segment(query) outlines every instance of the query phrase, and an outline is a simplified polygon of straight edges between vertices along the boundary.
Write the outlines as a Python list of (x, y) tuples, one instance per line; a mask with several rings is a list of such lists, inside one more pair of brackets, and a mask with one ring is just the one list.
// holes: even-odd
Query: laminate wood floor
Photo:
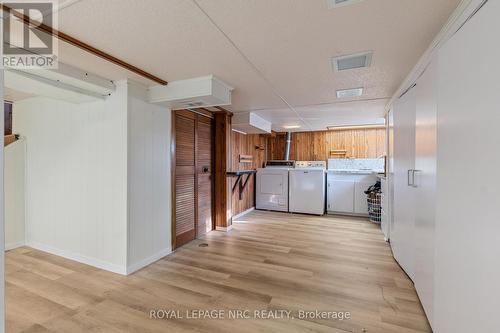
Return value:
[[(193, 241), (165, 258), (127, 277), (108, 272), (25, 247), (6, 252), (6, 286), (7, 332), (55, 332), (66, 333), (89, 332), (367, 332), (399, 333), (431, 331), (411, 282), (395, 262), (378, 226), (361, 219), (338, 217), (321, 217), (254, 211), (236, 221), (231, 233), (211, 232), (201, 239)], [(308, 318), (299, 318), (300, 311), (316, 311), (328, 311), (334, 317), (336, 312), (350, 312), (350, 319), (319, 318), (315, 312)], [(179, 317), (196, 314), (195, 310), (222, 310), (217, 313), (225, 319), (188, 319)], [(150, 319), (150, 310), (179, 310), (178, 318), (162, 319)], [(229, 319), (230, 310), (251, 310), (243, 313), (249, 319)], [(262, 316), (284, 317), (271, 319), (255, 318), (255, 311)], [(281, 310), (291, 311), (290, 319)], [(205, 242), (208, 247), (198, 247)]]

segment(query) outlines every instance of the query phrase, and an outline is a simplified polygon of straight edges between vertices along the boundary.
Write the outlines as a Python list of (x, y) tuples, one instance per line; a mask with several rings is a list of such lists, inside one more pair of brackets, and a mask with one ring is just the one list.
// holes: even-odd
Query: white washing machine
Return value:
[(289, 171), (293, 169), (294, 165), (294, 161), (268, 161), (265, 168), (261, 168), (257, 169), (256, 182), (256, 209), (288, 212), (289, 206)]
[(295, 163), (295, 169), (289, 171), (289, 212), (323, 215), (325, 211), (326, 195), (326, 161), (299, 161)]

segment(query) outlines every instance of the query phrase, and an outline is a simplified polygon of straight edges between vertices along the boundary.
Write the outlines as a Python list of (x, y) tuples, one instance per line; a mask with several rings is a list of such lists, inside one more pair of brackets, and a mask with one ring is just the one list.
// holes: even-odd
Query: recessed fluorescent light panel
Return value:
[(376, 129), (385, 128), (385, 124), (383, 122), (381, 123), (374, 124), (358, 125), (351, 125), (331, 126), (327, 126), (327, 129), (330, 130), (343, 130), (362, 129)]
[(338, 7), (350, 5), (363, 1), (365, 0), (327, 0), (328, 6), (329, 9), (333, 9)]
[(363, 93), (363, 88), (356, 88), (352, 89), (336, 90), (337, 98), (347, 98), (360, 97)]
[(286, 125), (282, 127), (285, 129), (297, 129), (302, 127), (299, 125)]
[(232, 128), (232, 131), (243, 135), (247, 135), (247, 133), (236, 129)]
[(370, 67), (372, 62), (373, 52), (369, 51), (370, 52), (366, 52), (348, 55), (337, 57), (332, 57), (332, 64), (333, 70), (337, 72), (342, 71), (361, 68), (365, 68)]

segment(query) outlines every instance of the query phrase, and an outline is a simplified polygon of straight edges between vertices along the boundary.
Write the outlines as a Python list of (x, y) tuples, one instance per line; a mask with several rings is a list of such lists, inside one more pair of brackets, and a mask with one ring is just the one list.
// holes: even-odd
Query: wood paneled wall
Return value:
[[(265, 161), (265, 154), (266, 136), (257, 134), (250, 135), (244, 135), (233, 131), (231, 135), (232, 157), (231, 165), (232, 171), (254, 169), (262, 167)], [(254, 207), (254, 185), (255, 177), (253, 174), (244, 191), (242, 199), (239, 201), (238, 188), (232, 196), (232, 214), (236, 215), (250, 208)], [(239, 155), (248, 155), (253, 157), (252, 163), (239, 163)], [(231, 178), (231, 185), (234, 185), (236, 178)]]
[(232, 213), (231, 202), (231, 183), (228, 179), (227, 175), (227, 171), (231, 171), (232, 146), (231, 139), (231, 114), (227, 112), (216, 112), (214, 115), (215, 122), (214, 149), (215, 156), (214, 181), (214, 194), (215, 226), (217, 230), (228, 230), (231, 224)]
[[(291, 155), (291, 160), (327, 160), (330, 158), (377, 158), (385, 154), (385, 134), (386, 132), (384, 128), (369, 129), (355, 129), (328, 131), (302, 132), (292, 133)], [(286, 142), (285, 134), (280, 133), (273, 137), (269, 136), (267, 142), (268, 160), (280, 160), (284, 158), (285, 140)], [(332, 150), (338, 153), (335, 155), (331, 155)], [(339, 153), (340, 151), (345, 151), (345, 155)]]
[[(377, 158), (385, 153), (385, 129), (359, 129), (292, 133), (291, 160), (327, 160), (332, 150), (346, 150), (345, 158)], [(280, 160), (284, 158), (285, 134), (278, 134), (274, 137), (269, 135), (245, 135), (232, 131), (231, 136), (231, 171), (254, 169), (262, 167), (266, 160), (266, 149), (268, 160), (276, 159)], [(236, 190), (232, 196), (232, 216), (241, 213), (255, 205), (254, 196), (254, 176), (252, 176), (243, 194), (241, 201)], [(240, 163), (239, 159), (240, 155), (248, 155), (253, 157), (252, 163)], [(230, 178), (231, 189), (237, 178)], [(331, 157), (345, 157), (337, 155)]]

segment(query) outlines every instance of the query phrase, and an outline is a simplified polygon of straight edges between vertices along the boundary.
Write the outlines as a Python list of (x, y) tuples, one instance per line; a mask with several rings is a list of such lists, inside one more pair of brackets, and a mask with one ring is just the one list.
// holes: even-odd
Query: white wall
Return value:
[(144, 102), (140, 89), (136, 89), (130, 86), (128, 113), (129, 113), (129, 123), (128, 176), (129, 213), (128, 225), (129, 231), (128, 243), (128, 273), (132, 272), (143, 267), (148, 264), (157, 260), (171, 252), (171, 226), (170, 151), (171, 125), (171, 113), (169, 109)]
[(26, 186), (26, 216), (27, 242), (30, 246), (106, 269), (120, 273), (126, 273), (127, 220), (127, 83), (119, 83), (116, 92), (104, 101), (82, 104), (75, 104), (38, 97), (23, 100), (15, 103), (13, 109), (13, 131), (26, 137), (27, 151)]
[(139, 269), (171, 252), (171, 222), (170, 157), (171, 113), (169, 109), (144, 102), (146, 92), (126, 82), (119, 82), (117, 91), (104, 101), (82, 104), (75, 104), (38, 97), (28, 99), (14, 103), (14, 131), (26, 137), (26, 226), (27, 244), (36, 248), (118, 273), (127, 274)]
[(21, 246), (25, 244), (25, 152), (26, 148), (25, 141), (23, 138), (11, 144), (4, 148), (4, 172), (5, 180), (4, 184), (5, 200), (5, 249), (8, 250)]

